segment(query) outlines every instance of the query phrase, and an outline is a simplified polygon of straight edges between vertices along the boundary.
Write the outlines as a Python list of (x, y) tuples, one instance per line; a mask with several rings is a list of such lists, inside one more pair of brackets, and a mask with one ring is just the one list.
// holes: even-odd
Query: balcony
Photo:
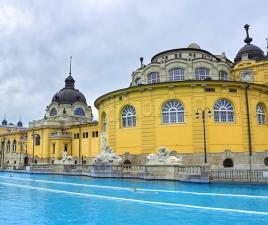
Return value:
[(57, 131), (59, 132), (54, 132), (50, 134), (50, 138), (53, 139), (63, 138), (67, 139), (71, 139), (72, 137), (72, 133)]

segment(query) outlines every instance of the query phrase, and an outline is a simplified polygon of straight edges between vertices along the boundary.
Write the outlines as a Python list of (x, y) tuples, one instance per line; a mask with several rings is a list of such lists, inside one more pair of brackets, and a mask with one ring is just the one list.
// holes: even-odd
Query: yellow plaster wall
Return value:
[[(223, 152), (228, 149), (234, 152), (248, 152), (248, 140), (246, 111), (245, 88), (241, 88), (242, 84), (231, 82), (212, 82), (207, 86), (203, 84), (194, 85), (180, 82), (180, 84), (166, 85), (161, 84), (146, 88), (140, 87), (109, 94), (102, 100), (97, 100), (97, 105), (99, 109), (100, 127), (102, 122), (101, 115), (105, 112), (107, 116), (107, 144), (111, 146), (118, 154), (122, 154), (126, 152), (136, 154), (156, 152), (160, 146), (164, 146), (172, 150), (183, 153), (203, 152), (203, 135), (202, 118), (196, 119), (195, 113), (198, 108), (203, 108), (208, 107), (213, 111), (214, 104), (218, 99), (223, 98), (229, 100), (233, 103), (235, 110), (235, 123), (220, 123), (214, 122), (213, 116), (206, 119), (207, 125), (206, 129), (207, 135), (207, 146), (208, 152), (214, 153)], [(268, 107), (268, 101), (267, 94), (260, 94), (264, 92), (256, 86), (249, 90), (251, 124), (253, 144), (253, 151), (263, 151), (268, 148), (268, 139), (266, 138), (268, 131), (268, 125), (257, 125), (256, 118), (256, 104), (261, 101)], [(162, 124), (161, 109), (166, 100), (177, 99), (183, 103), (185, 110), (185, 122), (181, 124)], [(131, 105), (135, 107), (136, 111), (136, 127), (130, 128), (121, 128), (121, 113), (124, 106)], [(215, 92), (204, 92), (204, 87), (215, 88)], [(234, 93), (229, 92), (230, 87), (238, 90)]]

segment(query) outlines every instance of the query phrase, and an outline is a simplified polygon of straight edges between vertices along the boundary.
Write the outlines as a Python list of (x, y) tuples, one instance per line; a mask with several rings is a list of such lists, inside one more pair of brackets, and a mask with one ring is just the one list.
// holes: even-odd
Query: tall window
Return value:
[(229, 76), (227, 72), (222, 70), (219, 72), (219, 80), (228, 80), (229, 78)]
[(180, 68), (175, 68), (169, 71), (169, 81), (180, 81), (184, 80), (184, 69)]
[(7, 141), (7, 145), (6, 152), (9, 153), (10, 151), (10, 140)]
[(162, 109), (162, 120), (164, 124), (167, 124), (180, 123), (184, 122), (184, 108), (180, 101), (174, 100), (170, 100), (165, 103)]
[(207, 68), (201, 67), (200, 68), (196, 68), (195, 70), (195, 74), (196, 80), (204, 80), (209, 77), (209, 70)]
[(78, 108), (76, 108), (74, 112), (74, 115), (79, 116), (85, 116), (85, 114), (83, 110), (84, 109)]
[(36, 146), (40, 146), (40, 135), (38, 134), (34, 134), (34, 138), (35, 144)]
[(12, 144), (12, 152), (15, 153), (16, 151), (16, 147), (17, 143), (15, 139)]
[(56, 116), (57, 114), (57, 110), (54, 108), (53, 107), (50, 113), (50, 116)]
[(263, 125), (266, 123), (266, 119), (265, 116), (266, 118), (265, 112), (264, 105), (260, 103), (258, 104), (257, 104), (256, 108), (257, 120), (257, 124), (262, 125)]
[(223, 123), (226, 122), (234, 122), (234, 108), (231, 102), (225, 99), (219, 99), (214, 105), (214, 121), (217, 122)]
[(158, 72), (150, 72), (152, 73), (148, 74), (148, 83), (150, 84), (159, 83), (160, 81), (160, 77)]
[(136, 112), (134, 107), (130, 106), (127, 106), (123, 109), (122, 114), (122, 127), (135, 127), (136, 125)]
[(56, 147), (56, 143), (52, 143), (52, 154), (55, 154)]

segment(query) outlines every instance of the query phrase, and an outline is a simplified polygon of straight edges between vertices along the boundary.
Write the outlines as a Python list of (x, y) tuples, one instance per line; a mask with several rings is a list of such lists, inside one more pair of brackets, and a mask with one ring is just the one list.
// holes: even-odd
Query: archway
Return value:
[(223, 161), (223, 165), (225, 168), (229, 167), (233, 167), (234, 165), (233, 160), (229, 158), (227, 158)]
[(25, 158), (24, 156), (24, 166), (28, 166), (29, 164), (29, 159), (27, 155)]
[(126, 160), (125, 159), (123, 163), (124, 167), (125, 168), (131, 168), (131, 161), (127, 159)]

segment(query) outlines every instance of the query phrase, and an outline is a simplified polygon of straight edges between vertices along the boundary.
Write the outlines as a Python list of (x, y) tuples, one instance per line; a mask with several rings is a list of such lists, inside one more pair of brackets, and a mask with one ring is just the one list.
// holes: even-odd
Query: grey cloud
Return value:
[(267, 35), (267, 1), (258, 1), (258, 5), (251, 1), (214, 1), (210, 0), (160, 1), (121, 0), (113, 1), (82, 0), (58, 1), (46, 0), (34, 1), (19, 0), (15, 1), (0, 1), (0, 80), (0, 99), (1, 103), (0, 116), (6, 114), (9, 121), (16, 122), (21, 114), (24, 123), (43, 117), (45, 108), (50, 102), (53, 94), (63, 87), (65, 78), (68, 73), (68, 56), (73, 55), (73, 72), (77, 87), (86, 95), (89, 104), (93, 107), (95, 118), (98, 112), (93, 106), (94, 100), (102, 94), (117, 89), (127, 87), (130, 82), (130, 75), (139, 65), (139, 57), (143, 56), (147, 64), (153, 55), (161, 51), (174, 48), (185, 47), (191, 42), (197, 42), (203, 48), (213, 53), (219, 54), (224, 51), (229, 58), (233, 59), (236, 53), (243, 44), (244, 35), (243, 26), (246, 22), (251, 25), (250, 32), (255, 44), (265, 49), (265, 39)]

